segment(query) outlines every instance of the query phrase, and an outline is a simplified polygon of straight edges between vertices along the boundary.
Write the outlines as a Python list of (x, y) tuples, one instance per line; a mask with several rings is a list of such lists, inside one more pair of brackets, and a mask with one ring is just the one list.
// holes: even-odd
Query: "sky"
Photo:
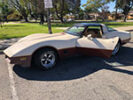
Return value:
[[(112, 2), (108, 4), (110, 12), (113, 12), (115, 9), (114, 10), (115, 4), (116, 3)], [(86, 3), (88, 1), (86, 0), (81, 0), (81, 3), (82, 5)]]

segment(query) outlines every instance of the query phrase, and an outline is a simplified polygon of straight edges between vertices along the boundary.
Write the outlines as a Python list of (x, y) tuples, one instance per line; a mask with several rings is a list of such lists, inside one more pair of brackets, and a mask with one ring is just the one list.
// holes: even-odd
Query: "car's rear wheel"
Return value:
[(46, 49), (39, 50), (34, 56), (34, 62), (36, 66), (41, 68), (45, 70), (51, 69), (52, 68), (56, 65), (57, 61), (57, 54), (54, 50), (46, 48)]
[(112, 56), (114, 56), (118, 54), (120, 50), (121, 44), (122, 43), (118, 42), (112, 53)]

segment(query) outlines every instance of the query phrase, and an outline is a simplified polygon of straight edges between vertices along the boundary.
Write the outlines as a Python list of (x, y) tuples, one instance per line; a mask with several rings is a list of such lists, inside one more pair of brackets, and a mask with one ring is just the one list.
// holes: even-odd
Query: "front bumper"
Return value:
[(11, 57), (11, 58), (7, 56), (5, 56), (6, 60), (11, 64), (19, 65), (23, 67), (30, 67), (31, 65), (31, 59), (32, 57), (31, 56), (27, 56), (15, 57)]

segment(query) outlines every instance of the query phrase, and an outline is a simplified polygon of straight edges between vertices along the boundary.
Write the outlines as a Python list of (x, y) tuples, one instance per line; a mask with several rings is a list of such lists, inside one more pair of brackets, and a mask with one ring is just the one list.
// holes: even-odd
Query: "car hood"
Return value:
[(37, 40), (43, 40), (49, 38), (49, 39), (53, 37), (59, 37), (63, 35), (67, 35), (65, 33), (61, 33), (51, 34), (43, 34), (39, 33), (41, 34), (33, 34), (25, 37), (19, 40), (18, 42), (30, 41)]
[(16, 43), (5, 50), (4, 51), (5, 54), (9, 57), (14, 57), (25, 56), (29, 55), (29, 52), (32, 54), (34, 50), (38, 49), (40, 47), (45, 46), (49, 46), (53, 45), (51, 46), (57, 45), (56, 41), (63, 41), (67, 40), (65, 41), (72, 39), (74, 36), (75, 38), (75, 36), (64, 33), (59, 33), (55, 34), (36, 34), (30, 35), (26, 37), (23, 38)]

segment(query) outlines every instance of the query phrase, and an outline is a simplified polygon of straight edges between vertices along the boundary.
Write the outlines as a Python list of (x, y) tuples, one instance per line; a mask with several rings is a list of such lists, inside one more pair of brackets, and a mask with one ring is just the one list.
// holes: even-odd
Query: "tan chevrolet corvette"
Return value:
[(93, 23), (79, 23), (81, 24), (76, 24), (72, 27), (66, 30), (65, 32), (51, 35), (49, 34), (35, 34), (25, 37), (4, 51), (7, 60), (8, 59), (9, 60), (11, 64), (15, 64), (20, 65), (24, 67), (27, 67), (34, 63), (34, 66), (37, 66), (44, 69), (48, 69), (54, 67), (56, 64), (59, 58), (63, 58), (73, 56), (78, 54), (79, 55), (97, 56), (104, 57), (111, 57), (112, 55), (116, 55), (119, 51), (120, 50), (120, 46), (130, 41), (132, 35), (128, 32), (117, 30), (110, 28), (103, 24)]

